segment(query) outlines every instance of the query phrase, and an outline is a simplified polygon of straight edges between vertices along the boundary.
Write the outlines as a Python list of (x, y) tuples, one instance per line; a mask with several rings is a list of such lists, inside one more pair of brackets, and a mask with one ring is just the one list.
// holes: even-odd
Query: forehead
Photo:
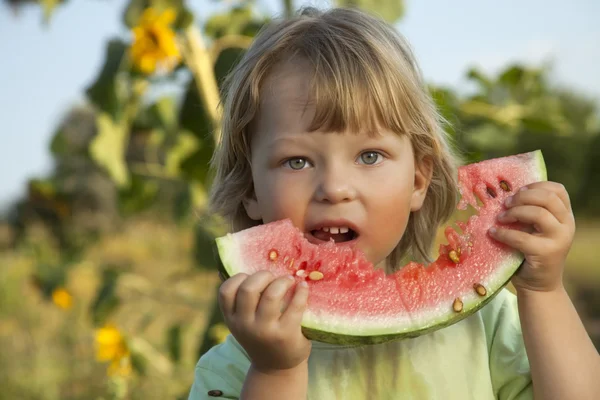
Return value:
[(308, 131), (315, 116), (315, 103), (311, 93), (311, 87), (313, 74), (312, 68), (307, 61), (299, 60), (295, 63), (289, 62), (276, 67), (265, 81), (261, 91), (260, 107), (255, 126), (257, 133), (272, 133), (283, 132), (298, 133)]

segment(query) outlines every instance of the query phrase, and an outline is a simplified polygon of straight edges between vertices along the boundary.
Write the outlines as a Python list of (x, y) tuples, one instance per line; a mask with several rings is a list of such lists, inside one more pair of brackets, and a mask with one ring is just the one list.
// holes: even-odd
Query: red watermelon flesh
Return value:
[(457, 223), (459, 230), (447, 226), (445, 232), (448, 244), (440, 246), (438, 258), (428, 266), (412, 262), (390, 275), (375, 269), (359, 250), (337, 245), (333, 242), (317, 245), (309, 243), (302, 232), (288, 220), (277, 221), (218, 238), (217, 243), (224, 273), (228, 277), (240, 272), (249, 274), (263, 270), (270, 270), (277, 276), (291, 274), (309, 283), (309, 300), (302, 324), (305, 335), (310, 339), (337, 344), (355, 344), (378, 343), (398, 338), (417, 336), (457, 322), (481, 308), (507, 283), (523, 261), (523, 255), (492, 239), (487, 232), (490, 227), (497, 226), (496, 215), (504, 209), (504, 200), (524, 185), (546, 179), (546, 168), (540, 150), (529, 153), (489, 160), (461, 167), (458, 175), (461, 197), (458, 208), (466, 209), (469, 204), (478, 211), (466, 221)]

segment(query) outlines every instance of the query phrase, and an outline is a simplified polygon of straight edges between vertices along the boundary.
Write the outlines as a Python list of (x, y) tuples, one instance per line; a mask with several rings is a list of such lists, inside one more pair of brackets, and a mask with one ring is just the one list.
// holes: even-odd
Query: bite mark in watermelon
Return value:
[(268, 269), (277, 276), (290, 274), (309, 283), (309, 299), (302, 323), (303, 332), (309, 339), (328, 343), (349, 345), (380, 343), (405, 337), (414, 337), (454, 324), (480, 309), (506, 285), (524, 260), (522, 254), (492, 239), (487, 233), (489, 228), (498, 225), (496, 217), (504, 208), (504, 200), (524, 185), (547, 179), (543, 156), (539, 151), (483, 161), (459, 168), (458, 177), (461, 200), (456, 208), (465, 210), (469, 204), (478, 212), (465, 222), (457, 222), (460, 232), (449, 226), (444, 230), (448, 243), (440, 246), (438, 259), (427, 266), (412, 261), (393, 274), (386, 275), (384, 271), (375, 269), (359, 250), (329, 242), (321, 245), (311, 244), (304, 238), (304, 234), (288, 220), (276, 221), (217, 238), (217, 246), (222, 263), (221, 272), (227, 277), (243, 272), (249, 274)]

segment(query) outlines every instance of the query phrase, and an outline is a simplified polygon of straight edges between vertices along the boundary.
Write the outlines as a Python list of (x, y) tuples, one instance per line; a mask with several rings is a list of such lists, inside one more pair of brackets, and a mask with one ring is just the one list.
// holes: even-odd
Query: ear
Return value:
[(262, 216), (258, 204), (258, 202), (254, 193), (252, 193), (251, 197), (248, 197), (243, 200), (243, 204), (247, 214), (250, 219), (258, 221), (262, 220)]
[(432, 178), (433, 170), (433, 163), (430, 157), (426, 157), (417, 162), (416, 161), (415, 176), (412, 198), (411, 199), (411, 211), (418, 211), (422, 207)]

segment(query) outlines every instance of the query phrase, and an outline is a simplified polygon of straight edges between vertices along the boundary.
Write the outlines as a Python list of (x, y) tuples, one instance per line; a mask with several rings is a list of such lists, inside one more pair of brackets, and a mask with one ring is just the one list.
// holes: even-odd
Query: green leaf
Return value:
[(176, 138), (175, 144), (168, 150), (166, 158), (165, 169), (170, 173), (178, 175), (182, 172), (180, 167), (183, 161), (196, 151), (200, 146), (198, 139), (191, 133), (187, 131), (180, 131)]
[(478, 126), (465, 132), (464, 136), (469, 146), (489, 154), (496, 152), (508, 153), (516, 142), (516, 135), (506, 134), (506, 130), (501, 128), (494, 124), (490, 123), (486, 123)]
[(210, 185), (211, 177), (210, 172), (211, 174), (209, 163), (213, 153), (214, 149), (212, 137), (207, 136), (203, 142), (201, 142), (197, 150), (184, 159), (180, 164), (180, 170), (184, 179), (200, 183), (208, 187)]
[(483, 89), (484, 93), (488, 93), (491, 91), (493, 84), (491, 80), (482, 72), (476, 68), (472, 68), (467, 71), (467, 78), (473, 81), (479, 85), (480, 89)]
[(123, 187), (129, 184), (129, 175), (125, 161), (125, 152), (128, 140), (128, 126), (123, 122), (117, 124), (107, 113), (99, 113), (97, 120), (97, 125), (98, 133), (90, 145), (90, 154), (94, 161), (100, 166), (104, 168), (119, 187)]
[(51, 153), (55, 156), (63, 156), (69, 153), (69, 145), (67, 140), (65, 137), (63, 129), (56, 132), (51, 141), (50, 148)]
[(206, 110), (198, 94), (196, 83), (192, 77), (188, 83), (179, 116), (179, 128), (185, 130), (192, 132), (197, 138), (202, 139), (205, 135), (209, 135), (213, 128), (210, 115)]
[(119, 192), (119, 209), (124, 216), (136, 214), (148, 209), (155, 203), (160, 188), (158, 183), (132, 174), (130, 185)]
[(335, 4), (339, 6), (354, 7), (369, 11), (384, 18), (387, 21), (391, 23), (395, 23), (403, 17), (405, 13), (405, 4), (404, 0), (383, 1), (381, 0), (336, 0)]
[(243, 4), (243, 5), (233, 7), (232, 9), (224, 13), (214, 14), (207, 20), (204, 29), (205, 34), (213, 38), (219, 38), (228, 34), (242, 34), (248, 25), (255, 22), (252, 9), (250, 5)]
[(195, 216), (205, 208), (207, 200), (207, 194), (203, 185), (197, 182), (191, 182), (182, 189), (177, 195), (173, 203), (173, 215), (175, 220), (179, 223), (183, 222), (191, 215)]
[(105, 62), (97, 78), (93, 84), (85, 90), (90, 101), (102, 111), (106, 113), (116, 120), (120, 118), (122, 107), (122, 97), (119, 92), (118, 74), (124, 67), (123, 63), (127, 48), (126, 44), (119, 40), (112, 40), (108, 43), (106, 51)]
[(202, 269), (216, 269), (217, 263), (217, 257), (215, 239), (215, 235), (204, 226), (204, 224), (197, 224), (195, 231), (195, 259), (198, 266)]
[(189, 10), (186, 8), (182, 8), (179, 12), (176, 20), (174, 25), (175, 29), (185, 29), (193, 23), (195, 18), (193, 13)]
[(247, 49), (236, 47), (230, 47), (222, 50), (217, 58), (216, 62), (214, 67), (215, 77), (220, 85), (229, 73), (235, 66), (239, 61)]
[(526, 73), (525, 69), (522, 66), (517, 65), (511, 66), (501, 73), (498, 79), (499, 83), (503, 84), (507, 86), (515, 86), (520, 84)]
[(132, 367), (135, 372), (141, 376), (145, 376), (147, 371), (147, 361), (143, 355), (135, 351), (131, 351), (131, 356), (130, 354)]
[(523, 126), (526, 131), (544, 133), (555, 133), (557, 130), (552, 121), (545, 118), (541, 118), (533, 116), (529, 116), (531, 117), (526, 117), (522, 119)]
[(139, 21), (144, 11), (147, 7), (149, 3), (147, 0), (130, 0), (125, 9), (123, 15), (123, 22), (127, 27), (132, 28), (139, 24)]
[(167, 332), (167, 346), (170, 358), (174, 363), (178, 363), (180, 361), (181, 357), (182, 328), (181, 324), (175, 324), (171, 326)]
[(120, 304), (120, 300), (116, 295), (116, 287), (118, 282), (119, 272), (112, 268), (108, 268), (103, 271), (102, 278), (102, 283), (94, 301), (91, 306), (91, 312), (92, 320), (96, 326), (103, 325)]
[(172, 134), (175, 130), (177, 126), (177, 109), (174, 97), (162, 97), (153, 104), (150, 108), (151, 113), (155, 116), (155, 121), (157, 125), (164, 129), (167, 133)]

